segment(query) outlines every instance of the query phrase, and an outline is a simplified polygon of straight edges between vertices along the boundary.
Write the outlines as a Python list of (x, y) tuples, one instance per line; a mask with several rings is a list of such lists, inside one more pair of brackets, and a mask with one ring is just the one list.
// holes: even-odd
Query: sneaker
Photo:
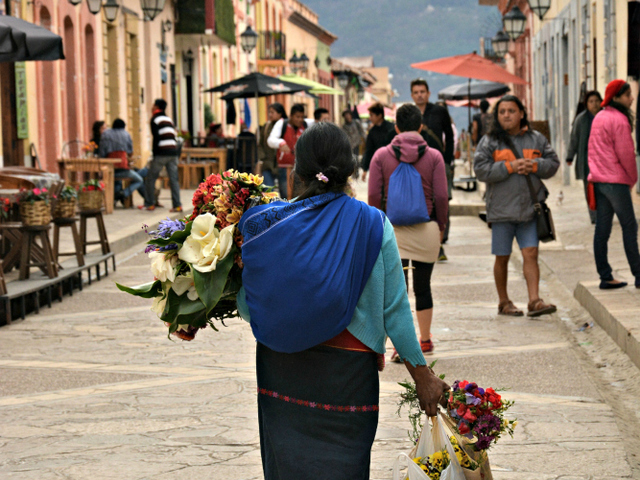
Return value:
[(155, 204), (150, 206), (144, 206), (140, 208), (149, 211), (154, 211), (156, 208)]
[(434, 351), (434, 345), (431, 339), (424, 341), (421, 340), (420, 343), (422, 352), (428, 354), (432, 354)]
[(444, 251), (443, 247), (440, 247), (440, 250), (438, 260), (440, 262), (447, 261), (448, 259)]
[(390, 359), (391, 362), (396, 363), (403, 363), (403, 362), (396, 349), (394, 349), (393, 353)]
[(170, 209), (170, 212), (173, 213), (178, 212), (182, 212), (183, 210), (184, 209), (180, 206)]

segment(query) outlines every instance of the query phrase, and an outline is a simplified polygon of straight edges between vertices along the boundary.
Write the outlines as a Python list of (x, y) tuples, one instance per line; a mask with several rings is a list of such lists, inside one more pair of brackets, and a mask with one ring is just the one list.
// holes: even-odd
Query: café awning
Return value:
[(6, 62), (54, 60), (64, 59), (62, 38), (45, 28), (12, 16), (0, 15), (0, 62)]

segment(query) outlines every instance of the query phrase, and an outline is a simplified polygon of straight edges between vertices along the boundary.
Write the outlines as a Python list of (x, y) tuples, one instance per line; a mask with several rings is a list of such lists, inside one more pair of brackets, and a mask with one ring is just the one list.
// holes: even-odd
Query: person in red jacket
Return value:
[(295, 104), (291, 107), (289, 119), (281, 119), (276, 122), (271, 132), (267, 141), (268, 146), (274, 149), (278, 150), (277, 156), (279, 189), (281, 197), (286, 198), (288, 193), (287, 184), (287, 167), (292, 168), (295, 162), (295, 146), (302, 133), (308, 128), (314, 124), (314, 119), (305, 119), (305, 109), (303, 104)]
[(624, 287), (628, 284), (614, 279), (612, 269), (608, 261), (608, 240), (611, 233), (614, 214), (618, 216), (622, 230), (624, 249), (631, 271), (635, 278), (635, 287), (640, 289), (640, 256), (638, 244), (638, 226), (634, 211), (631, 195), (631, 190), (638, 180), (636, 161), (632, 133), (633, 118), (630, 109), (634, 99), (629, 84), (623, 80), (613, 80), (606, 88), (602, 109), (593, 119), (588, 146), (589, 181), (594, 184), (596, 207), (596, 224), (594, 236), (594, 253), (601, 289), (612, 289)]

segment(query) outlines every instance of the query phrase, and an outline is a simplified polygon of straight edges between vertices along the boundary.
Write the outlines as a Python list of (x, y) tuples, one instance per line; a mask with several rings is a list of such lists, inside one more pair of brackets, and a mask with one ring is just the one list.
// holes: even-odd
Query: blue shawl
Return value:
[(277, 202), (252, 208), (240, 219), (239, 228), (244, 238), (242, 253), (244, 267), (242, 277), (254, 335), (259, 342), (278, 352), (291, 353), (302, 351), (324, 342), (339, 334), (350, 324), (358, 301), (365, 287), (381, 249), (384, 226), (384, 217), (382, 212), (344, 194), (328, 193), (293, 203)]

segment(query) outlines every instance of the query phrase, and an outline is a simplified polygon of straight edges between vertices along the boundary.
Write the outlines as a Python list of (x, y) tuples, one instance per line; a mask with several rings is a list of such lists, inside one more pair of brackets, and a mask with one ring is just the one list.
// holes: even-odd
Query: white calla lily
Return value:
[(154, 297), (153, 302), (151, 309), (153, 311), (161, 318), (165, 308), (167, 300), (167, 296), (163, 294), (163, 296)]
[(215, 270), (218, 261), (223, 259), (230, 253), (233, 243), (233, 236), (235, 225), (231, 225), (220, 231), (215, 227), (217, 218), (209, 213), (206, 213), (196, 217), (193, 223), (191, 233), (183, 244), (178, 253), (178, 257), (182, 260), (192, 265), (197, 271), (205, 273)]
[(153, 251), (148, 254), (150, 259), (152, 260), (151, 266), (151, 270), (155, 278), (156, 278), (162, 282), (168, 281), (173, 282), (176, 276), (176, 266), (178, 262), (178, 258), (174, 255), (170, 255), (168, 259), (167, 256), (164, 252)]
[(181, 275), (177, 276), (175, 280), (172, 284), (172, 288), (177, 295), (180, 296), (187, 292), (187, 296), (190, 300), (194, 301), (199, 298), (196, 290), (193, 276), (190, 271), (187, 275)]

